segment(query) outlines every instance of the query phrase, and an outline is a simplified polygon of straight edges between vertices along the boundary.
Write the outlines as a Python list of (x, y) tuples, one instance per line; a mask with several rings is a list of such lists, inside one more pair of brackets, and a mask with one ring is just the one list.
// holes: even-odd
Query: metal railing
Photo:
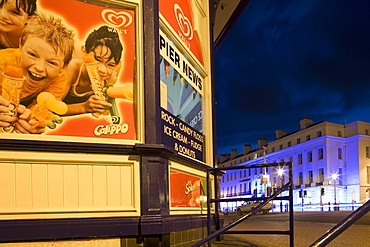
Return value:
[(355, 211), (353, 212), (345, 218), (335, 226), (327, 232), (312, 244), (311, 243), (310, 247), (320, 247), (325, 246), (333, 240), (349, 227), (356, 221), (370, 211), (370, 200), (368, 200), (368, 201)]
[[(283, 163), (262, 164), (256, 165), (237, 166), (218, 168), (208, 168), (206, 176), (207, 184), (207, 224), (208, 236), (195, 244), (191, 247), (198, 247), (204, 244), (208, 243), (208, 247), (212, 245), (211, 241), (222, 234), (281, 234), (290, 236), (290, 247), (294, 247), (294, 231), (293, 208), (293, 181), (292, 162), (285, 162)], [(219, 174), (221, 171), (243, 169), (259, 168), (262, 167), (287, 167), (289, 180), (284, 186), (276, 191), (270, 197), (246, 198), (211, 199), (211, 181), (210, 177), (211, 173), (215, 175)], [(273, 200), (289, 200), (289, 230), (285, 231), (267, 231), (263, 230), (249, 231), (230, 231), (230, 229), (247, 219), (256, 213)], [(216, 214), (217, 214), (220, 202), (237, 201), (242, 201), (245, 200), (257, 200), (262, 202), (250, 212), (244, 216), (222, 228), (212, 232), (211, 211), (211, 203), (215, 203)], [(287, 190), (289, 191), (288, 196), (279, 196), (282, 192)]]

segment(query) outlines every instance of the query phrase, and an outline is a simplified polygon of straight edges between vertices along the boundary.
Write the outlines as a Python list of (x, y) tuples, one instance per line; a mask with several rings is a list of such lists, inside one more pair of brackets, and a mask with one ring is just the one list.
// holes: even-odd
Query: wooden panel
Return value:
[(63, 199), (63, 172), (62, 165), (48, 165), (48, 191), (49, 207), (54, 208), (62, 208), (64, 204)]
[(92, 166), (90, 165), (80, 165), (78, 166), (79, 192), (79, 206), (82, 207), (87, 207), (87, 206), (91, 207), (93, 204), (93, 189), (92, 170)]
[[(50, 218), (69, 217), (119, 216), (138, 215), (140, 203), (139, 165), (138, 161), (122, 160), (122, 156), (114, 156), (116, 160), (107, 164), (108, 157), (95, 156), (100, 160), (83, 161), (83, 159), (69, 160), (64, 162), (60, 159), (54, 162), (49, 160), (42, 161), (43, 156), (36, 155), (12, 162), (10, 158), (6, 161), (0, 150), (0, 219)], [(14, 154), (9, 156), (14, 157)]]
[(14, 164), (10, 163), (0, 163), (0, 199), (0, 209), (5, 208), (13, 208), (15, 205), (15, 168)]
[(134, 188), (133, 186), (134, 182), (133, 177), (133, 173), (132, 166), (127, 166), (123, 167), (122, 165), (121, 170), (121, 182), (122, 180), (121, 187), (121, 195), (122, 201), (121, 205), (124, 206), (130, 206), (134, 204), (133, 198), (134, 192)]
[(64, 200), (64, 207), (69, 208), (74, 208), (78, 207), (78, 201), (79, 197), (78, 194), (79, 190), (78, 173), (77, 165), (63, 165), (63, 185), (64, 196), (63, 194)]
[(121, 206), (121, 193), (122, 187), (121, 182), (120, 167), (118, 166), (107, 166), (107, 205), (109, 206), (116, 207)]
[(15, 179), (15, 206), (19, 208), (23, 208), (27, 209), (31, 208), (32, 203), (31, 200), (31, 165), (29, 164), (17, 164), (16, 168)]
[(48, 206), (48, 200), (47, 179), (47, 166), (43, 164), (32, 164), (31, 178), (32, 178), (31, 182), (32, 186), (32, 207), (37, 208), (41, 208), (46, 209)]
[(107, 186), (106, 171), (106, 167), (104, 166), (94, 166), (93, 169), (93, 193), (94, 191), (93, 197), (94, 195), (93, 202), (93, 206), (95, 206), (99, 207), (99, 206), (103, 207), (107, 206)]

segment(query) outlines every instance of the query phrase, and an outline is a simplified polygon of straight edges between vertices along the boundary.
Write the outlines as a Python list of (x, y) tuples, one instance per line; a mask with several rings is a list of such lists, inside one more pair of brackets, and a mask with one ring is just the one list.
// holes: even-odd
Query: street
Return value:
[[(349, 215), (352, 211), (339, 211), (323, 212), (318, 211), (314, 212), (294, 212), (294, 241), (296, 247), (307, 247), (316, 241), (320, 237), (342, 220)], [(223, 247), (239, 246), (260, 247), (280, 247), (289, 246), (289, 235), (236, 234), (224, 234), (221, 242), (212, 243), (212, 246)], [(370, 213), (368, 213), (357, 221), (334, 240), (326, 246), (336, 247), (347, 246), (366, 247), (370, 247)], [(272, 213), (267, 215), (257, 214), (229, 230), (277, 230), (275, 231), (289, 230), (289, 217), (288, 213)], [(238, 215), (230, 214), (224, 218), (224, 224), (226, 225), (238, 219)]]

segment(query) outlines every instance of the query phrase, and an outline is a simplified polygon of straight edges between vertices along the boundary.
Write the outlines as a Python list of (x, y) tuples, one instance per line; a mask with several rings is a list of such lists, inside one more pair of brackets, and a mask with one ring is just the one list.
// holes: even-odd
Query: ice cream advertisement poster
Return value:
[[(135, 63), (136, 51), (136, 21), (135, 10), (123, 1), (112, 4), (101, 4), (97, 1), (59, 0), (37, 0), (37, 6), (36, 15), (51, 17), (58, 21), (68, 30), (74, 33), (74, 47), (72, 58), (69, 62), (51, 83), (25, 97), (26, 86), (23, 86), (19, 104), (24, 105), (32, 111), (27, 121), (32, 122), (38, 131), (36, 139), (59, 140), (95, 142), (110, 142), (109, 140), (116, 139), (119, 143), (138, 139), (136, 122), (137, 110), (135, 106), (137, 102), (135, 74), (137, 73)], [(20, 132), (15, 126), (15, 130), (6, 132), (22, 139)], [(40, 51), (41, 57), (46, 55), (48, 42), (46, 38), (42, 42), (46, 42), (45, 54)], [(57, 79), (59, 84), (54, 87), (54, 91), (49, 88)], [(29, 74), (36, 78), (35, 70), (30, 69)], [(25, 46), (19, 47), (21, 55)], [(52, 47), (60, 47), (65, 44), (61, 43)], [(27, 140), (30, 135), (24, 135)], [(55, 33), (61, 32), (56, 28)], [(26, 79), (23, 84), (28, 84)], [(62, 48), (60, 53), (64, 55)]]
[(181, 172), (172, 170), (170, 174), (170, 206), (173, 207), (197, 207), (197, 208), (205, 206), (205, 196), (206, 194), (204, 186), (203, 188), (204, 180), (202, 178)]
[(205, 22), (197, 21), (196, 3), (195, 0), (159, 0), (159, 9), (160, 13), (166, 21), (176, 34), (181, 42), (197, 59), (204, 66), (204, 57), (200, 35), (201, 24)]

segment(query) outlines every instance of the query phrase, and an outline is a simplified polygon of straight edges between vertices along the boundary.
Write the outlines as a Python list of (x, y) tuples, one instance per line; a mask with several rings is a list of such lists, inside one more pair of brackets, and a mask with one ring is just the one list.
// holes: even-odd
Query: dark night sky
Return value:
[(219, 154), (230, 152), (231, 148), (237, 148), (241, 154), (243, 144), (250, 144), (256, 148), (258, 138), (267, 138), (269, 142), (275, 140), (275, 130), (280, 129), (285, 130), (289, 133), (299, 129), (299, 122), (302, 117), (310, 117), (314, 122), (327, 121), (342, 124), (360, 120), (370, 122), (370, 0), (252, 0), (215, 54), (215, 68), (217, 148)]

